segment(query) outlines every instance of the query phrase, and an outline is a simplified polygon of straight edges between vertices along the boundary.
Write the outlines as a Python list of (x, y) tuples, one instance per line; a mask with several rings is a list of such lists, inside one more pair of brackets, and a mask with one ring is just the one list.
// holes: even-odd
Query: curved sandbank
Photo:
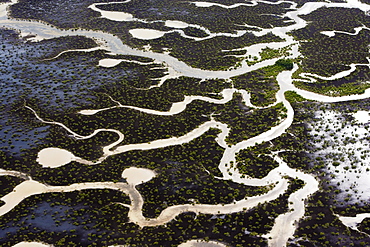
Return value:
[(9, 176), (18, 177), (25, 180), (30, 180), (31, 178), (28, 174), (17, 171), (15, 171), (5, 170), (0, 168), (0, 176)]
[(117, 103), (117, 106), (107, 107), (109, 108), (94, 109), (96, 110), (90, 109), (82, 110), (77, 113), (87, 115), (93, 115), (99, 112), (108, 110), (116, 108), (127, 108), (136, 110), (145, 113), (149, 114), (165, 116), (169, 116), (178, 114), (182, 112), (186, 109), (187, 105), (191, 103), (196, 100), (204, 101), (215, 104), (224, 104), (228, 102), (232, 99), (234, 93), (241, 93), (243, 98), (243, 102), (246, 106), (254, 108), (264, 108), (262, 107), (257, 107), (253, 105), (250, 101), (250, 93), (245, 90), (242, 90), (230, 88), (229, 89), (225, 89), (217, 95), (222, 95), (223, 99), (216, 99), (204, 96), (193, 95), (191, 96), (185, 96), (183, 101), (173, 103), (169, 111), (161, 111), (138, 107), (127, 105), (123, 105), (119, 102), (112, 99), (108, 94), (108, 96), (113, 102)]
[(248, 210), (255, 207), (261, 203), (267, 202), (275, 199), (281, 194), (285, 192), (288, 187), (288, 183), (286, 179), (282, 179), (274, 188), (265, 194), (259, 196), (249, 197), (245, 199), (228, 204), (219, 204), (215, 205), (205, 204), (194, 204), (196, 205), (188, 204), (171, 206), (163, 210), (157, 218), (153, 219), (144, 218), (141, 211), (142, 204), (131, 205), (131, 209), (133, 208), (140, 207), (140, 210), (130, 210), (129, 213), (130, 222), (132, 222), (142, 227), (147, 226), (153, 226), (162, 225), (172, 220), (177, 216), (182, 213), (186, 212), (190, 212), (208, 214), (228, 214)]
[[(95, 163), (88, 161), (82, 159), (73, 155), (73, 154), (66, 150), (54, 147), (50, 147), (44, 149), (39, 152), (37, 161), (44, 167), (53, 167), (53, 168), (61, 166), (67, 164), (72, 161), (75, 161), (86, 164), (95, 164)], [(44, 122), (42, 123), (57, 125), (63, 128), (70, 133), (71, 133), (74, 138), (82, 140), (83, 139), (88, 139), (92, 137), (101, 132), (114, 132), (119, 136), (118, 140), (108, 145), (103, 148), (103, 156), (96, 162), (100, 163), (107, 157), (115, 153), (111, 149), (123, 141), (124, 135), (120, 131), (112, 129), (99, 129), (95, 130), (92, 134), (85, 136), (79, 135), (63, 124), (58, 122), (50, 121), (46, 121), (41, 118), (30, 106), (24, 106), (31, 110), (39, 121)], [(54, 160), (53, 156), (56, 157)]]
[(366, 30), (370, 30), (370, 28), (369, 28), (365, 26), (362, 26), (354, 28), (354, 33), (347, 32), (343, 31), (324, 31), (320, 32), (320, 33), (329, 37), (334, 37), (337, 33), (349, 35), (353, 36), (358, 35), (361, 31), (365, 29)]
[[(130, 144), (119, 146), (117, 145), (123, 141), (124, 135), (119, 131), (111, 129), (99, 129), (94, 131), (91, 135), (85, 136), (81, 136), (75, 133), (63, 124), (57, 122), (45, 121), (37, 115), (37, 114), (32, 108), (27, 107), (32, 110), (39, 120), (45, 123), (58, 125), (62, 127), (66, 130), (71, 133), (79, 136), (78, 139), (87, 139), (92, 137), (98, 133), (102, 131), (108, 131), (117, 133), (119, 135), (119, 139), (115, 142), (103, 148), (103, 156), (95, 162), (86, 160), (76, 157), (75, 156), (73, 160), (80, 163), (91, 165), (99, 164), (100, 163), (110, 156), (113, 155), (134, 150), (147, 150), (182, 144), (187, 143), (198, 137), (202, 135), (206, 132), (211, 128), (217, 128), (224, 132), (218, 135), (224, 138), (229, 131), (228, 126), (225, 124), (218, 122), (213, 119), (209, 121), (204, 123), (195, 129), (191, 131), (183, 136), (178, 137), (174, 137), (166, 139), (161, 139), (146, 143)], [(42, 150), (42, 157), (51, 157), (51, 154), (56, 151), (56, 152), (61, 154), (65, 154), (62, 160), (67, 160), (67, 156), (71, 158), (71, 154), (70, 154), (64, 150), (56, 148), (47, 148)], [(57, 167), (58, 165), (53, 161), (49, 159), (45, 158), (45, 161), (43, 165), (45, 167)], [(224, 141), (219, 138), (215, 139), (222, 145), (226, 145)], [(116, 146), (115, 150), (110, 150)], [(61, 162), (58, 163), (62, 166)]]
[(101, 182), (74, 184), (67, 186), (49, 186), (33, 180), (26, 181), (15, 187), (15, 190), (0, 199), (6, 203), (0, 207), (0, 216), (4, 215), (16, 206), (24, 199), (30, 196), (44, 193), (57, 192), (61, 193), (88, 189), (109, 189), (118, 190), (126, 194), (130, 197), (132, 203), (131, 205), (121, 204), (124, 206), (129, 208), (128, 216), (130, 221), (142, 227), (147, 226), (153, 226), (162, 225), (172, 220), (178, 215), (184, 212), (189, 212), (213, 214), (219, 214), (232, 213), (250, 209), (266, 201), (274, 200), (288, 188), (288, 180), (282, 179), (274, 188), (265, 194), (259, 196), (249, 197), (240, 201), (228, 204), (220, 204), (216, 205), (202, 204), (193, 205), (189, 204), (172, 206), (164, 209), (158, 217), (151, 219), (145, 218), (142, 214), (143, 199), (140, 193), (138, 192), (133, 184), (109, 182)]
[(211, 2), (202, 1), (198, 2), (189, 2), (191, 3), (198, 7), (208, 8), (209, 7), (215, 6), (223, 8), (228, 9), (236, 8), (242, 6), (255, 6), (259, 4), (259, 3), (263, 3), (267, 4), (276, 5), (283, 3), (290, 3), (291, 5), (290, 9), (291, 7), (293, 10), (296, 6), (298, 4), (292, 1), (281, 0), (274, 2), (267, 1), (261, 0), (255, 1), (257, 0), (253, 0), (246, 3), (238, 3), (230, 5), (227, 5)]
[(340, 220), (341, 220), (343, 224), (350, 228), (358, 231), (357, 225), (361, 223), (365, 218), (370, 218), (370, 213), (365, 213), (361, 214), (358, 214), (354, 217), (349, 217), (341, 216), (337, 215)]
[(51, 124), (58, 125), (66, 130), (70, 133), (76, 138), (83, 138), (85, 137), (74, 132), (69, 128), (63, 124), (58, 122), (48, 121), (44, 120), (37, 114), (35, 110), (34, 110), (30, 107), (26, 105), (25, 104), (25, 108), (26, 108), (32, 111), (37, 119), (42, 122), (47, 124)]
[[(52, 186), (40, 183), (40, 182), (30, 179), (16, 186), (12, 192), (0, 198), (6, 204), (0, 207), (0, 216), (4, 215), (18, 205), (21, 201), (30, 196), (44, 193), (57, 192), (70, 192), (78, 190), (93, 189), (108, 189), (119, 190), (126, 194), (131, 195), (136, 195), (135, 200), (138, 200), (142, 202), (136, 202), (142, 205), (143, 201), (140, 194), (134, 188), (134, 184), (121, 183), (107, 182), (100, 182), (84, 183), (74, 184), (66, 186)], [(131, 181), (136, 182), (137, 178), (134, 177), (138, 174), (134, 172), (130, 172), (131, 168), (127, 168), (128, 172), (125, 173), (127, 179)], [(143, 177), (148, 181), (153, 177), (148, 176), (150, 170), (145, 172)]]
[(95, 47), (86, 49), (73, 49), (60, 52), (59, 54), (51, 58), (44, 59), (42, 59), (46, 61), (49, 60), (53, 60), (57, 58), (66, 53), (73, 52), (90, 52), (100, 50), (104, 50), (104, 48), (100, 46)]
[[(284, 246), (287, 242), (290, 237), (293, 236), (295, 231), (297, 227), (297, 222), (304, 216), (305, 210), (305, 203), (303, 199), (306, 199), (317, 191), (319, 190), (319, 183), (312, 175), (308, 174), (295, 170), (290, 170), (287, 174), (291, 177), (296, 177), (304, 181), (305, 183), (304, 187), (293, 193), (289, 196), (288, 201), (288, 207), (289, 209), (287, 213), (279, 215), (275, 220), (275, 224), (269, 234), (266, 235), (268, 242), (269, 246)], [(277, 161), (280, 166), (284, 165), (286, 169), (288, 167), (284, 161), (280, 157), (275, 156), (275, 161)]]
[[(182, 30), (176, 30), (178, 29), (167, 31), (162, 31), (154, 29), (142, 28), (136, 28), (138, 29), (133, 29), (129, 30), (129, 33), (135, 38), (144, 40), (148, 40), (160, 38), (164, 36), (165, 34), (170, 33), (176, 32), (180, 34), (182, 37), (195, 40), (195, 41), (199, 41), (203, 40), (210, 39), (217, 36), (234, 37), (240, 37), (246, 33), (248, 31), (242, 31), (238, 30), (237, 29), (236, 34), (230, 33), (212, 33), (207, 30), (208, 29), (199, 28), (205, 31), (210, 36), (199, 38), (201, 37), (194, 37), (186, 35)], [(191, 26), (197, 26), (195, 25), (188, 25)]]
[(368, 64), (353, 64), (347, 65), (351, 68), (348, 70), (342, 71), (337, 73), (337, 74), (327, 77), (318, 75), (317, 74), (307, 73), (301, 73), (299, 76), (304, 78), (308, 80), (300, 79), (293, 79), (296, 81), (302, 81), (314, 83), (317, 80), (311, 77), (313, 77), (324, 80), (334, 80), (342, 78), (347, 76), (354, 72), (356, 70), (357, 66), (365, 66), (370, 67), (370, 58), (368, 56), (367, 59), (369, 62)]
[[(110, 149), (116, 146), (124, 140), (124, 135), (119, 131), (111, 129), (98, 129), (91, 134), (87, 136), (81, 136), (75, 139), (88, 139), (94, 136), (100, 132), (112, 132), (117, 133), (119, 137), (118, 140), (104, 147), (103, 148), (103, 156), (94, 162), (85, 160), (81, 158), (75, 156), (67, 150), (54, 147), (45, 148), (41, 150), (38, 154), (37, 162), (44, 167), (54, 168), (62, 166), (74, 161), (84, 164), (93, 165), (98, 164), (105, 160), (109, 156), (116, 154), (116, 151)], [(57, 124), (57, 122), (52, 122), (53, 124)], [(68, 131), (68, 127), (66, 130)], [(60, 124), (61, 126), (64, 125)]]
[[(370, 89), (366, 89), (364, 93), (362, 94), (357, 94), (345, 96), (328, 96), (312, 92), (297, 88), (293, 83), (293, 80), (290, 74), (290, 77), (286, 77), (281, 79), (279, 83), (280, 88), (284, 91), (294, 91), (303, 97), (309, 100), (313, 100), (321, 102), (333, 103), (337, 102), (341, 102), (357, 100), (365, 99), (370, 97)], [(292, 72), (294, 72), (298, 69), (298, 65), (295, 64), (293, 69)]]
[(245, 3), (241, 3), (230, 5), (231, 6), (216, 3), (208, 2), (190, 2), (193, 4), (197, 7), (201, 7), (206, 8), (214, 6), (217, 6), (223, 8), (229, 8), (227, 9), (235, 8), (241, 6), (253, 6), (257, 5), (252, 3), (250, 4)]
[[(70, 152), (64, 149), (53, 147), (46, 148), (41, 150), (38, 155), (37, 162), (44, 167), (54, 168), (62, 166), (67, 164), (73, 161), (79, 162), (79, 163), (91, 165), (100, 163), (104, 160), (111, 155), (116, 154), (116, 152), (111, 150), (112, 148), (116, 146), (123, 141), (124, 135), (120, 131), (109, 129), (98, 129), (91, 134), (87, 136), (81, 136), (75, 139), (88, 139), (94, 136), (100, 132), (113, 132), (118, 134), (119, 136), (118, 140), (104, 147), (103, 148), (103, 156), (95, 162), (85, 160), (81, 158), (75, 156)], [(53, 122), (52, 124), (57, 124), (57, 122)], [(65, 129), (68, 131), (68, 128)], [(60, 124), (61, 126), (64, 125)]]
[[(286, 129), (290, 127), (293, 121), (294, 115), (294, 111), (289, 102), (285, 99), (284, 94), (288, 89), (288, 88), (284, 86), (287, 83), (292, 80), (291, 77), (295, 70), (279, 72), (277, 79), (280, 89), (276, 94), (276, 103), (282, 102), (284, 106), (287, 110), (287, 115), (286, 119), (276, 126), (267, 131), (249, 139), (238, 143), (226, 149), (222, 158), (220, 162), (219, 168), (223, 175), (224, 179), (232, 179), (234, 182), (243, 183), (245, 179), (242, 179), (239, 173), (234, 168), (224, 165), (227, 164), (236, 163), (235, 156), (239, 151), (263, 142), (266, 142), (272, 140), (286, 132)], [(266, 184), (268, 176), (262, 179), (256, 179), (248, 178), (248, 184), (252, 184), (257, 185)], [(229, 175), (228, 167), (232, 171), (232, 175)], [(277, 178), (272, 180), (277, 180)]]

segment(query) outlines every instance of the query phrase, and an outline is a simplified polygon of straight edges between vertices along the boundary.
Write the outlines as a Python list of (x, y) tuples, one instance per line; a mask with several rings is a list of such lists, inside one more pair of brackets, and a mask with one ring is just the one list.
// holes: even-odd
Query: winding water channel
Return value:
[[(304, 200), (318, 190), (318, 182), (313, 176), (291, 168), (276, 154), (272, 157), (280, 165), (262, 179), (244, 178), (232, 164), (235, 163), (235, 155), (241, 150), (255, 145), (259, 143), (269, 141), (283, 134), (293, 123), (294, 111), (290, 104), (284, 97), (284, 93), (289, 90), (294, 91), (308, 99), (326, 102), (336, 102), (361, 99), (370, 97), (370, 89), (366, 90), (365, 94), (339, 97), (330, 97), (298, 89), (293, 85), (292, 75), (299, 67), (295, 65), (293, 71), (283, 71), (276, 77), (280, 88), (276, 95), (276, 103), (282, 102), (287, 110), (287, 117), (278, 125), (259, 135), (231, 146), (226, 145), (225, 139), (229, 132), (228, 126), (212, 119), (183, 136), (153, 141), (149, 143), (143, 143), (120, 145), (124, 138), (124, 134), (114, 129), (98, 129), (86, 137), (74, 132), (62, 123), (43, 120), (30, 106), (24, 106), (32, 111), (37, 119), (45, 123), (58, 125), (70, 133), (76, 139), (88, 139), (100, 132), (107, 131), (116, 133), (118, 138), (115, 142), (103, 148), (103, 156), (94, 162), (75, 157), (70, 151), (54, 148), (40, 150), (38, 162), (45, 167), (59, 167), (72, 161), (76, 161), (84, 164), (95, 165), (105, 160), (109, 156), (132, 150), (143, 150), (160, 148), (187, 143), (203, 134), (211, 128), (217, 128), (221, 130), (216, 141), (225, 150), (219, 165), (222, 176), (218, 179), (230, 179), (237, 183), (256, 186), (270, 185), (274, 188), (265, 194), (247, 198), (231, 204), (221, 205), (189, 204), (171, 206), (162, 211), (158, 218), (148, 219), (142, 215), (143, 199), (135, 187), (138, 182), (119, 183), (103, 182), (73, 184), (68, 186), (50, 186), (36, 181), (27, 175), (14, 171), (0, 170), (0, 175), (16, 176), (25, 180), (10, 193), (0, 199), (6, 203), (0, 209), (0, 216), (10, 211), (24, 199), (32, 195), (53, 192), (64, 192), (89, 189), (109, 189), (121, 191), (129, 196), (132, 201), (132, 205), (123, 205), (129, 208), (128, 216), (130, 221), (142, 227), (162, 225), (172, 220), (178, 215), (184, 212), (192, 212), (210, 214), (225, 214), (237, 212), (252, 208), (261, 203), (273, 200), (285, 192), (288, 186), (288, 181), (284, 176), (301, 179), (305, 182), (305, 187), (289, 195), (289, 211), (277, 218), (271, 231), (267, 236), (269, 246), (284, 246), (289, 238), (293, 236), (296, 227), (295, 223), (304, 215), (305, 208)], [(13, 0), (12, 3), (0, 5), (0, 26), (18, 30), (22, 33), (31, 33), (37, 35), (37, 39), (47, 39), (70, 35), (80, 35), (102, 41), (100, 48), (115, 54), (133, 55), (151, 58), (156, 61), (163, 62), (177, 74), (175, 76), (181, 75), (204, 79), (210, 78), (227, 79), (274, 64), (279, 58), (270, 59), (248, 66), (245, 61), (239, 68), (228, 71), (208, 71), (190, 67), (185, 63), (169, 55), (134, 49), (122, 43), (117, 37), (104, 32), (84, 30), (62, 30), (42, 23), (8, 19), (6, 11), (7, 6), (18, 1)], [(370, 10), (370, 6), (353, 0), (346, 3), (328, 3), (324, 2), (308, 3), (297, 9), (292, 1), (291, 11), (285, 14), (294, 21), (292, 25), (285, 27), (275, 27), (258, 31), (251, 31), (256, 35), (262, 35), (270, 32), (284, 39), (284, 42), (260, 44), (249, 47), (251, 53), (257, 54), (264, 48), (269, 47), (278, 48), (292, 45), (292, 58), (300, 56), (297, 43), (286, 33), (303, 27), (308, 24), (297, 15), (307, 14), (321, 7), (339, 7), (358, 8), (364, 11)], [(245, 90), (238, 90), (231, 88), (221, 92), (223, 98), (218, 100), (206, 97), (194, 95), (185, 97), (184, 101), (175, 103), (169, 111), (165, 112), (124, 105), (111, 98), (117, 105), (109, 108), (99, 109), (88, 109), (78, 112), (81, 114), (90, 115), (113, 108), (130, 108), (147, 114), (164, 115), (172, 115), (180, 113), (194, 100), (200, 100), (217, 104), (223, 104), (231, 100), (234, 93), (242, 93), (246, 105), (257, 108), (250, 103), (250, 94)], [(98, 9), (98, 3), (89, 7), (101, 13), (103, 18), (111, 18), (116, 15), (116, 21), (137, 21), (132, 15), (125, 13), (109, 13)], [(352, 64), (350, 70), (341, 72), (331, 77), (326, 78), (310, 74), (305, 75), (310, 81), (314, 77), (326, 80), (331, 80), (344, 77), (356, 70), (357, 66), (369, 66), (369, 64)], [(193, 2), (196, 6), (204, 8), (215, 5), (225, 8), (235, 8), (241, 5), (257, 5), (257, 0), (250, 3), (225, 6), (220, 4), (205, 2)], [(179, 29), (183, 25), (192, 25), (172, 20), (167, 24)], [(355, 219), (341, 219), (352, 227)], [(61, 160), (50, 159), (50, 155), (61, 155)], [(99, 48), (94, 48), (84, 51), (89, 52)], [(264, 3), (275, 4), (282, 2), (272, 3), (264, 1)], [(107, 67), (114, 67), (117, 63), (112, 65)]]

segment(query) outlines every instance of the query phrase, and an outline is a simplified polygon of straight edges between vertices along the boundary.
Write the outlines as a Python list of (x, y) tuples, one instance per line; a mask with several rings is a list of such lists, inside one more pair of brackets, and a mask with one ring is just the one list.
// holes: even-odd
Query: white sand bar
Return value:
[(147, 182), (148, 181), (152, 179), (156, 174), (151, 170), (143, 168), (130, 167), (130, 168), (124, 170), (122, 174), (122, 177), (126, 179), (128, 184), (136, 185)]
[(104, 18), (115, 21), (129, 21), (133, 20), (133, 15), (128, 13), (121, 12), (105, 11), (100, 11), (101, 15), (102, 13), (102, 18)]
[(103, 59), (99, 60), (99, 66), (104, 67), (112, 67), (116, 66), (120, 63), (121, 63), (122, 60), (118, 59), (113, 59), (105, 58), (107, 59)]
[(329, 37), (334, 37), (337, 33), (342, 34), (344, 34), (354, 36), (359, 34), (363, 29), (368, 30), (370, 30), (370, 28), (369, 28), (365, 26), (362, 26), (354, 28), (354, 32), (353, 33), (349, 32), (341, 31), (324, 31), (320, 32), (320, 33)]
[(0, 168), (0, 176), (10, 176), (22, 178), (22, 179), (27, 180), (31, 179), (29, 175), (28, 174), (17, 171), (13, 171), (5, 170)]
[(72, 161), (76, 160), (76, 157), (70, 152), (66, 150), (58, 148), (50, 147), (52, 148), (47, 148), (43, 149), (38, 153), (38, 157), (36, 161), (44, 167), (54, 168), (57, 167), (62, 166), (71, 162)]
[(255, 1), (251, 3), (239, 3), (231, 5), (230, 6), (216, 3), (210, 2), (190, 2), (192, 3), (197, 7), (202, 7), (206, 8), (210, 7), (215, 6), (223, 8), (228, 9), (236, 8), (242, 6), (253, 6), (257, 5), (257, 2)]
[(190, 25), (186, 23), (181, 21), (174, 21), (168, 20), (165, 22), (165, 26), (175, 28), (186, 28)]
[(101, 14), (101, 18), (105, 18), (114, 21), (134, 21), (133, 15), (129, 13), (112, 11), (105, 11), (98, 8), (97, 5), (105, 5), (103, 4), (95, 4), (97, 3), (90, 5), (89, 8), (100, 13)]
[(151, 29), (144, 29), (138, 28), (140, 29), (133, 29), (129, 30), (129, 33), (135, 38), (145, 40), (149, 40), (159, 38), (165, 35), (167, 32)]

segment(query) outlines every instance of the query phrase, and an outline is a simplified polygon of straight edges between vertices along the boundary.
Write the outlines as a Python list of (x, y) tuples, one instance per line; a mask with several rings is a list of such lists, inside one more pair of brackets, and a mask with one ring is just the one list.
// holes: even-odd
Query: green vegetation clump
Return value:
[(284, 95), (286, 99), (287, 100), (291, 103), (296, 102), (300, 102), (307, 101), (307, 99), (306, 99), (300, 95), (293, 91), (286, 91), (284, 94)]
[(276, 77), (279, 73), (285, 70), (285, 67), (274, 64), (276, 65), (269, 66), (250, 72), (238, 76), (232, 77), (234, 88), (248, 90), (251, 94), (251, 103), (257, 106), (267, 106), (273, 104), (276, 100), (275, 96), (279, 88), (278, 83)]
[(216, 115), (215, 118), (217, 120), (227, 124), (231, 129), (229, 134), (226, 139), (226, 142), (231, 145), (258, 135), (268, 130), (273, 126), (275, 126), (281, 122), (286, 116), (286, 109), (281, 102), (273, 106), (268, 108), (262, 109), (252, 109), (245, 106), (240, 95), (236, 94), (233, 98), (233, 100), (229, 102), (224, 105), (225, 107), (219, 111), (220, 115)]
[(331, 96), (336, 97), (350, 95), (358, 94), (362, 94), (364, 93), (366, 89), (370, 88), (370, 84), (366, 83), (359, 82), (347, 83), (340, 85), (328, 85), (322, 84), (312, 85), (312, 83), (307, 83), (299, 81), (293, 83), (299, 88), (317, 93)]
[[(276, 58), (286, 56), (290, 55), (289, 54), (289, 50), (291, 47), (292, 46), (289, 46), (278, 49), (274, 49), (267, 47), (263, 49), (262, 50), (259, 55), (260, 55), (261, 59), (258, 60), (258, 58), (249, 56), (249, 60), (246, 61), (249, 66), (268, 59)], [(238, 51), (235, 52), (246, 52), (242, 50)]]
[(0, 188), (2, 189), (0, 192), (0, 198), (11, 192), (14, 188), (15, 187), (23, 181), (23, 179), (17, 177), (7, 176), (0, 176)]
[(292, 70), (293, 68), (293, 61), (290, 59), (280, 59), (274, 63), (278, 66), (279, 66), (286, 70)]
[(358, 228), (361, 232), (365, 232), (366, 234), (370, 234), (370, 218), (365, 218), (360, 224), (358, 227)]
[(240, 151), (236, 156), (237, 167), (239, 171), (242, 175), (242, 177), (262, 178), (267, 176), (270, 171), (279, 166), (279, 164), (272, 158), (271, 148), (268, 143), (264, 142)]

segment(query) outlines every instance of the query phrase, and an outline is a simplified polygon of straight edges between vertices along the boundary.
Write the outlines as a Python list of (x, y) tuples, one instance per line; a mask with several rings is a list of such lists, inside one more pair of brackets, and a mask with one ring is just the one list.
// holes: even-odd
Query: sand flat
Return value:
[(122, 174), (122, 177), (127, 179), (127, 183), (129, 184), (136, 185), (146, 182), (150, 180), (156, 175), (154, 171), (148, 169), (142, 168), (131, 167), (129, 168), (124, 170)]
[(107, 59), (103, 59), (99, 60), (99, 66), (109, 68), (109, 67), (113, 67), (119, 64), (123, 60), (118, 59), (114, 59), (106, 58)]
[(66, 150), (58, 148), (50, 147), (52, 148), (47, 148), (43, 149), (38, 153), (38, 157), (36, 161), (44, 167), (53, 168), (62, 166), (69, 163), (77, 158), (70, 152)]
[(136, 29), (133, 29), (129, 30), (129, 32), (133, 37), (138, 39), (149, 40), (159, 38), (166, 34), (167, 32), (151, 29), (145, 29), (140, 28)]
[(184, 22), (180, 21), (167, 20), (165, 23), (165, 26), (175, 28), (185, 28), (189, 26), (190, 25)]

